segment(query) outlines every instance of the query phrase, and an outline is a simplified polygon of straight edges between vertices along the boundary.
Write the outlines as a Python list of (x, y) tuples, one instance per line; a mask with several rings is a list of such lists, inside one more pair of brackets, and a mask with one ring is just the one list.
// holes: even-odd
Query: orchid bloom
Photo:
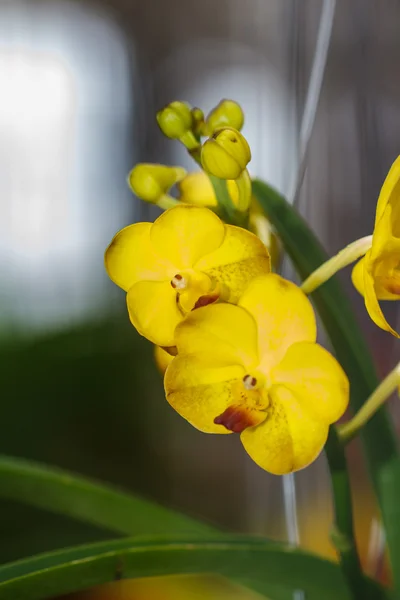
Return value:
[(297, 286), (275, 274), (271, 273), (254, 279), (241, 296), (237, 305), (217, 304), (194, 311), (176, 328), (175, 339), (178, 353), (167, 369), (165, 376), (165, 388), (167, 400), (177, 412), (199, 430), (209, 433), (240, 433), (241, 440), (247, 452), (260, 467), (274, 474), (284, 474), (304, 468), (318, 457), (326, 441), (330, 424), (338, 420), (346, 410), (349, 398), (349, 386), (347, 378), (337, 361), (324, 349), (316, 343), (316, 321), (311, 303)]
[(386, 178), (381, 190), (377, 205), (375, 223), (371, 246), (364, 256), (355, 266), (352, 273), (352, 281), (356, 288), (364, 297), (366, 308), (372, 320), (381, 328), (398, 337), (400, 336), (388, 323), (379, 304), (379, 300), (400, 300), (400, 155), (393, 164)]
[(159, 346), (170, 347), (175, 345), (174, 331), (179, 322), (192, 310), (219, 300), (235, 303), (247, 285), (253, 278), (270, 270), (269, 254), (263, 243), (252, 233), (240, 228), (224, 224), (210, 209), (184, 205), (179, 205), (166, 211), (152, 223), (139, 223), (128, 226), (115, 236), (105, 253), (105, 267), (112, 281), (127, 292), (127, 302), (130, 319), (140, 334)]

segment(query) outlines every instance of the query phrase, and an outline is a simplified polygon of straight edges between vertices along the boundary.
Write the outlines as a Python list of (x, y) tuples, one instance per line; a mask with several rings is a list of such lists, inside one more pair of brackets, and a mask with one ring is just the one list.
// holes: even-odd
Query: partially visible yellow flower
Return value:
[(127, 301), (130, 318), (139, 333), (158, 345), (166, 347), (175, 345), (174, 333), (176, 325), (193, 309), (213, 302), (219, 299), (229, 302), (236, 302), (248, 283), (255, 277), (270, 270), (270, 261), (267, 249), (255, 235), (243, 229), (225, 224), (209, 209), (185, 205), (179, 205), (166, 211), (153, 223), (139, 223), (128, 226), (115, 236), (105, 254), (105, 265), (110, 278), (127, 293)]
[[(204, 171), (198, 171), (187, 174), (177, 185), (179, 193), (179, 200), (183, 202), (197, 206), (200, 206), (213, 208), (218, 206), (218, 202), (214, 189), (208, 176)], [(237, 186), (234, 180), (227, 180), (228, 191), (234, 205), (237, 206), (238, 200), (238, 191)]]
[(229, 126), (239, 131), (242, 129), (244, 122), (244, 114), (240, 105), (236, 102), (228, 99), (224, 99), (210, 112), (206, 119), (206, 125), (209, 136), (221, 128)]
[(194, 311), (177, 327), (175, 337), (178, 353), (166, 371), (165, 388), (168, 401), (180, 414), (199, 430), (209, 433), (240, 433), (242, 442), (247, 452), (260, 467), (274, 474), (284, 474), (304, 468), (317, 457), (326, 442), (329, 426), (342, 416), (348, 404), (349, 388), (347, 377), (338, 363), (328, 352), (316, 343), (316, 323), (313, 309), (310, 302), (297, 286), (275, 274), (268, 274), (253, 280), (240, 298), (238, 305), (217, 304)]
[[(185, 169), (175, 166), (171, 167), (159, 164), (143, 163), (138, 163), (131, 171), (128, 176), (128, 183), (133, 192), (140, 198), (148, 202), (159, 204), (161, 200), (165, 197), (170, 188), (185, 177), (186, 173)], [(173, 201), (172, 197), (170, 200)]]
[(381, 328), (398, 337), (400, 336), (388, 323), (379, 304), (379, 300), (400, 300), (400, 155), (393, 164), (382, 187), (377, 205), (375, 223), (371, 247), (366, 254), (355, 266), (352, 273), (352, 279), (356, 288), (364, 297), (366, 308), (372, 320)]
[(251, 159), (251, 152), (247, 141), (241, 133), (232, 127), (226, 127), (215, 132), (212, 137), (207, 140), (202, 147), (201, 152), (201, 160), (204, 171), (221, 179), (238, 179), (247, 166)]
[[(179, 191), (179, 200), (185, 203), (213, 208), (218, 206), (217, 198), (209, 178), (204, 171), (199, 171), (190, 173), (179, 182), (177, 186)], [(271, 257), (271, 263), (273, 267), (277, 266), (279, 259), (279, 244), (276, 236), (273, 232), (270, 224), (256, 198), (253, 196), (251, 200), (250, 209), (249, 222), (250, 230), (258, 236), (268, 249)], [(237, 186), (234, 180), (227, 180), (228, 191), (234, 205), (237, 207), (239, 195)]]
[(173, 360), (173, 356), (163, 348), (159, 346), (154, 346), (154, 358), (158, 369), (163, 376), (167, 368), (172, 361)]

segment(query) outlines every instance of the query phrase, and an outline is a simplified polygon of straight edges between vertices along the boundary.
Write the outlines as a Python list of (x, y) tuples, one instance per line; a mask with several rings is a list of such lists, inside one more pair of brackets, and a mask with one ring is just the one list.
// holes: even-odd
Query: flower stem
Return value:
[(160, 208), (164, 210), (174, 207), (182, 203), (168, 194), (165, 194), (160, 197), (156, 203), (156, 205)]
[(344, 248), (340, 252), (324, 263), (313, 272), (309, 276), (303, 283), (301, 288), (305, 294), (309, 294), (319, 287), (329, 279), (337, 272), (355, 261), (362, 256), (365, 255), (371, 246), (372, 240), (372, 235), (370, 235), (355, 241)]
[(327, 442), (325, 449), (330, 470), (334, 505), (334, 523), (331, 533), (331, 540), (336, 550), (342, 571), (350, 591), (351, 599), (356, 600), (379, 600), (388, 599), (385, 592), (377, 586), (366, 584), (356, 546), (349, 476), (343, 447), (340, 441), (335, 427), (331, 425)]
[(400, 362), (396, 366), (379, 385), (352, 419), (346, 423), (337, 427), (340, 440), (345, 443), (352, 439), (359, 431), (385, 402), (400, 384)]

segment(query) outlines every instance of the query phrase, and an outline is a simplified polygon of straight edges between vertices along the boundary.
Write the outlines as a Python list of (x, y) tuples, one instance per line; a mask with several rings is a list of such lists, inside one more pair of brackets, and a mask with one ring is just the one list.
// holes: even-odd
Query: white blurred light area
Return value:
[(63, 64), (45, 55), (30, 53), (23, 51), (0, 52), (0, 88), (2, 92), (0, 119), (0, 127), (2, 134), (1, 149), (2, 177), (2, 218), (0, 222), (1, 247), (2, 253), (12, 252), (14, 268), (23, 272), (39, 269), (45, 255), (52, 249), (52, 261), (57, 261), (57, 253), (62, 252), (68, 240), (70, 211), (68, 200), (68, 175), (71, 170), (72, 136), (74, 125), (75, 96), (72, 78)]
[(127, 133), (132, 104), (130, 97), (128, 55), (121, 32), (107, 17), (68, 3), (48, 4), (14, 2), (0, 8), (0, 295), (1, 307), (0, 326), (25, 330), (58, 328), (101, 313), (107, 306), (107, 282), (103, 265), (104, 248), (124, 217), (130, 213), (129, 193), (125, 185)]

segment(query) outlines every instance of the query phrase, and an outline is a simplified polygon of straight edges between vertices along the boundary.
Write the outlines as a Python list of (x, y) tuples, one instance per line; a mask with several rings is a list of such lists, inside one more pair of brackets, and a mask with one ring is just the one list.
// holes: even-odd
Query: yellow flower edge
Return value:
[(157, 367), (162, 376), (164, 375), (167, 368), (172, 361), (173, 360), (173, 356), (163, 348), (159, 346), (154, 346), (154, 359)]
[(374, 231), (372, 238), (372, 246), (365, 256), (357, 262), (352, 272), (352, 280), (355, 287), (364, 298), (367, 311), (376, 325), (395, 336), (400, 336), (387, 321), (379, 304), (379, 300), (400, 300), (400, 155), (393, 164), (386, 178), (381, 190), (377, 205)]
[(130, 320), (139, 333), (157, 345), (166, 347), (175, 345), (174, 334), (176, 325), (193, 309), (220, 300), (235, 303), (253, 278), (270, 271), (270, 260), (268, 252), (263, 243), (253, 234), (243, 229), (225, 224), (209, 209), (185, 205), (180, 205), (166, 211), (153, 223), (138, 223), (129, 226), (118, 232), (105, 252), (105, 267), (111, 280), (127, 292), (127, 303)]
[(237, 305), (217, 304), (193, 311), (177, 328), (175, 337), (178, 353), (167, 368), (164, 381), (167, 400), (175, 410), (195, 427), (203, 432), (221, 434), (240, 433), (242, 443), (250, 456), (263, 469), (277, 475), (288, 473), (304, 468), (316, 459), (325, 444), (330, 424), (336, 422), (346, 410), (349, 399), (349, 387), (348, 380), (340, 365), (328, 352), (316, 343), (316, 328), (314, 312), (308, 299), (297, 286), (271, 273), (254, 279), (245, 290)]

